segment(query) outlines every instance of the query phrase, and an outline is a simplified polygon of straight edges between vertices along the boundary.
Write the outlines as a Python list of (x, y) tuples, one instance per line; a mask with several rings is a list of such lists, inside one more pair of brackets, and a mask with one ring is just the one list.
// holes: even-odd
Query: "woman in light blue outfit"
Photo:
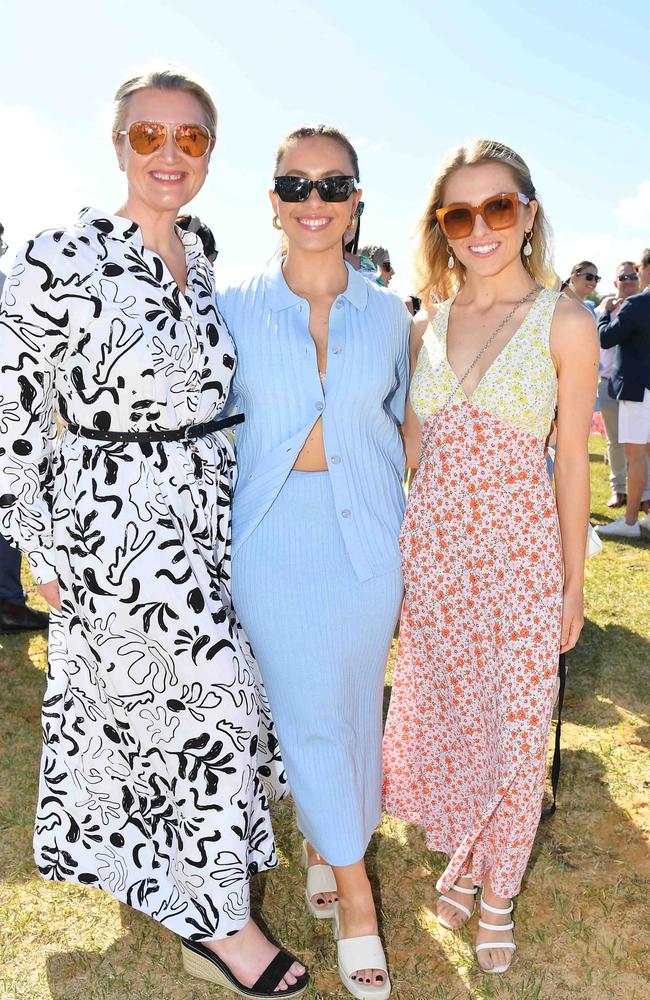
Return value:
[(219, 307), (236, 345), (238, 360), (233, 382), (233, 406), (246, 415), (237, 437), (238, 483), (233, 502), (233, 600), (256, 654), (270, 700), (309, 864), (307, 900), (314, 916), (333, 916), (339, 923), (339, 972), (354, 996), (388, 997), (390, 987), (363, 857), (381, 814), (381, 715), (385, 665), (403, 594), (398, 538), (404, 507), (402, 480), (404, 457), (400, 432), (408, 380), (409, 315), (399, 297), (367, 281), (343, 260), (342, 238), (359, 201), (357, 157), (348, 140), (336, 130), (320, 127), (292, 132), (279, 149), (272, 200), (276, 227), (284, 229), (288, 254), (261, 275), (219, 296)]

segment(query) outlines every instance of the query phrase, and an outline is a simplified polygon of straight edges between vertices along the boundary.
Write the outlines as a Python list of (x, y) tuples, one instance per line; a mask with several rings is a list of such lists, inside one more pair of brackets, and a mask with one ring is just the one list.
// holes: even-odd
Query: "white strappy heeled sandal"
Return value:
[[(515, 942), (492, 941), (494, 942), (485, 942), (477, 945), (475, 949), (477, 953), (483, 950), (490, 950), (503, 949), (510, 950), (514, 956), (516, 948)], [(512, 913), (513, 909), (513, 904), (511, 900), (507, 908), (500, 908), (494, 907), (484, 902), (482, 896), (480, 902), (481, 912), (484, 910), (497, 915), (504, 915)], [(498, 931), (510, 931), (514, 929), (514, 923), (511, 919), (507, 924), (491, 924), (479, 919), (479, 927), (487, 930)], [(511, 961), (505, 965), (494, 967), (490, 969), (485, 969), (481, 967), (482, 972), (490, 974), (506, 973), (512, 963), (512, 957)]]
[(437, 920), (440, 925), (452, 931), (458, 930), (467, 923), (474, 913), (475, 907), (475, 903), (474, 898), (478, 890), (477, 885), (471, 888), (467, 888), (455, 883), (453, 886), (453, 891), (472, 896), (472, 910), (447, 895), (443, 894), (439, 895), (439, 901), (442, 901), (456, 908), (466, 915), (466, 919), (455, 927), (436, 913)]
[(311, 915), (318, 919), (331, 919), (334, 914), (334, 904), (324, 907), (317, 907), (312, 900), (312, 896), (317, 896), (326, 893), (337, 893), (337, 885), (333, 870), (330, 865), (323, 864), (309, 865), (306, 838), (302, 844), (302, 862), (307, 872), (307, 877), (305, 895), (308, 908)]
[[(388, 1000), (392, 987), (388, 972), (384, 950), (378, 935), (369, 935), (344, 939), (340, 939), (339, 908), (337, 902), (334, 906), (333, 925), (333, 934), (337, 944), (338, 971), (342, 984), (356, 1000)], [(362, 969), (373, 969), (382, 971), (385, 976), (385, 983), (380, 986), (363, 984), (352, 978), (352, 974)]]

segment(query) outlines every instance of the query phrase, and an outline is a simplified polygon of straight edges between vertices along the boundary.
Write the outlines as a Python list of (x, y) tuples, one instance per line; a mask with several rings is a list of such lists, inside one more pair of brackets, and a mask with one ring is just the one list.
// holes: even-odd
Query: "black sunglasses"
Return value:
[(381, 266), (383, 270), (388, 271), (392, 270), (391, 264), (390, 261), (384, 261)]
[(619, 281), (638, 281), (638, 274), (634, 273), (624, 273), (618, 276), (617, 279)]
[(581, 276), (585, 277), (585, 279), (589, 281), (593, 281), (597, 283), (601, 280), (601, 276), (590, 272), (577, 271), (574, 276)]
[(275, 177), (274, 191), (283, 202), (302, 202), (307, 200), (311, 193), (312, 189), (316, 189), (321, 199), (325, 202), (344, 202), (349, 198), (355, 189), (355, 177), (338, 175), (320, 179), (315, 181), (304, 177), (287, 175)]

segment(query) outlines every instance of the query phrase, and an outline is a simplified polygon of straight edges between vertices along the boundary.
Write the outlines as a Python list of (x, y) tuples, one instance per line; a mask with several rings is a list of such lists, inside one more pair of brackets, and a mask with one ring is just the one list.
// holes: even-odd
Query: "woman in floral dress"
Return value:
[[(230, 502), (236, 467), (222, 412), (235, 364), (234, 346), (215, 307), (213, 274), (197, 237), (174, 227), (178, 209), (197, 193), (205, 180), (216, 129), (216, 111), (207, 91), (183, 74), (162, 70), (126, 82), (116, 95), (113, 137), (118, 160), (128, 179), (128, 199), (115, 215), (85, 209), (75, 227), (40, 234), (23, 249), (6, 283), (0, 314), (0, 530), (25, 551), (39, 589), (52, 607), (48, 680), (43, 712), (44, 742), (34, 844), (37, 865), (44, 878), (100, 887), (181, 935), (186, 970), (248, 996), (300, 993), (308, 981), (303, 966), (270, 943), (249, 916), (249, 876), (277, 865), (268, 805), (268, 792), (284, 783), (277, 745), (257, 667), (230, 601)], [(60, 414), (65, 428), (57, 439), (54, 411)]]
[[(500, 143), (481, 141), (458, 151), (439, 174), (422, 222), (419, 262), (425, 291), (437, 299), (430, 323), (415, 324), (412, 339), (412, 378), (405, 430), (410, 465), (419, 466), (410, 492), (402, 535), (406, 598), (401, 621), (399, 651), (385, 741), (385, 806), (389, 812), (424, 827), (429, 848), (450, 858), (439, 882), (438, 920), (456, 930), (472, 916), (475, 886), (482, 884), (481, 915), (477, 936), (477, 958), (485, 972), (505, 972), (515, 951), (511, 900), (519, 891), (540, 816), (559, 653), (573, 648), (583, 625), (583, 572), (589, 505), (588, 436), (597, 378), (598, 352), (593, 319), (579, 304), (546, 287), (554, 282), (543, 211), (524, 161)], [(557, 408), (556, 497), (552, 492), (545, 464), (545, 443)]]

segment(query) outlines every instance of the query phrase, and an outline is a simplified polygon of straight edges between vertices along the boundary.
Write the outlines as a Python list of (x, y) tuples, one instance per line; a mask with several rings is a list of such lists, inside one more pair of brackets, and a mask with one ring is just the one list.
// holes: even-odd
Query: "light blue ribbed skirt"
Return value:
[(348, 557), (338, 522), (328, 473), (292, 472), (264, 518), (232, 559), (233, 604), (253, 646), (271, 706), (301, 831), (330, 865), (345, 866), (361, 860), (381, 815), (382, 756), (382, 703), (386, 662), (402, 598), (402, 576), (400, 567), (364, 582), (358, 580)]

